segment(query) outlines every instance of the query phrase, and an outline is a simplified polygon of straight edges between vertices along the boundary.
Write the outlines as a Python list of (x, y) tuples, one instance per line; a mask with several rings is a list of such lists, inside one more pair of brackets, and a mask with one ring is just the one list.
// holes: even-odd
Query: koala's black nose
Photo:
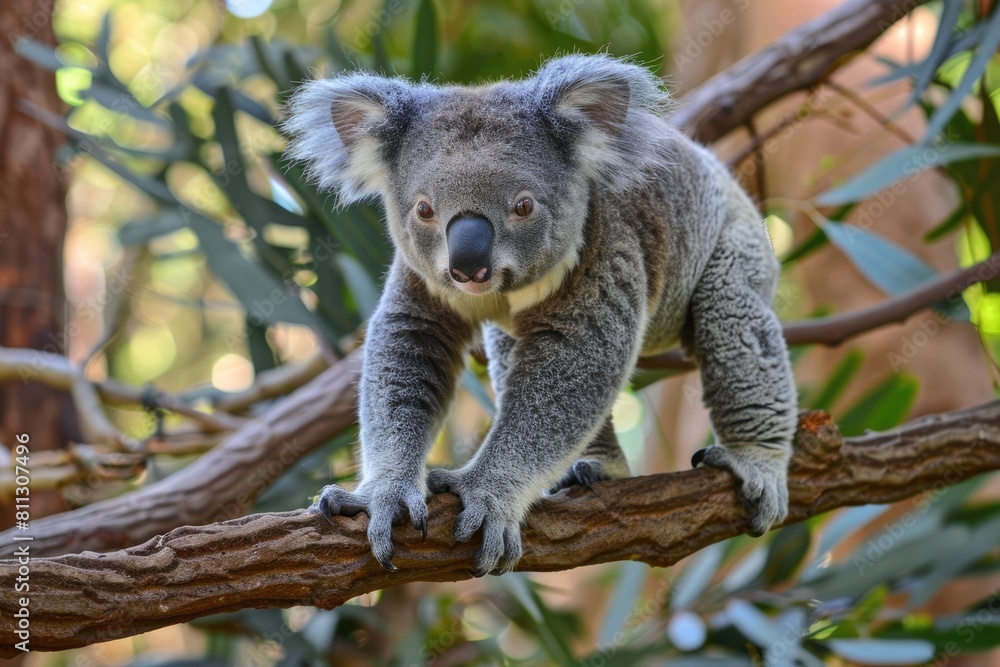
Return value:
[(483, 283), (490, 279), (492, 271), (492, 255), (494, 239), (494, 228), (485, 217), (474, 215), (461, 215), (452, 219), (446, 230), (446, 234), (449, 256), (449, 270), (453, 279), (460, 283), (470, 282)]

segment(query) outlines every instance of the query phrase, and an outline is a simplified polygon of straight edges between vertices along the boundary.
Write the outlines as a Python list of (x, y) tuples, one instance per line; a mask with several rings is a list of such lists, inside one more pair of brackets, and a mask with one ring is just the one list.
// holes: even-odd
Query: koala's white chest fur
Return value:
[(510, 335), (512, 331), (512, 316), (542, 302), (554, 293), (561, 285), (566, 276), (577, 264), (579, 260), (578, 252), (575, 248), (559, 263), (537, 281), (517, 290), (501, 294), (473, 295), (434, 284), (427, 283), (433, 295), (443, 301), (469, 321), (477, 323), (488, 321), (495, 323)]

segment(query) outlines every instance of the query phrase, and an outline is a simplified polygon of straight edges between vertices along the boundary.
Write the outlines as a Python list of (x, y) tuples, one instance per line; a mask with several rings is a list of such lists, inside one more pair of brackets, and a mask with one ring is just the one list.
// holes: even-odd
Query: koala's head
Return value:
[(323, 189), (338, 193), (341, 204), (381, 195), (393, 240), (406, 262), (432, 284), (475, 294), (517, 290), (572, 262), (582, 243), (590, 195), (615, 196), (640, 179), (651, 152), (649, 114), (661, 114), (668, 99), (657, 80), (646, 69), (605, 56), (569, 56), (550, 61), (532, 78), (477, 87), (440, 87), (360, 74), (307, 83), (292, 97), (284, 127), (291, 137), (290, 155), (307, 163), (307, 173)]

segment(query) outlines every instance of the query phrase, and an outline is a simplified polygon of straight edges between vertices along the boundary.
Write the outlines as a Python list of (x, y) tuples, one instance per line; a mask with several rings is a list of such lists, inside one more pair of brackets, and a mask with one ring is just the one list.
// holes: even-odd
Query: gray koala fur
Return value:
[[(604, 55), (573, 55), (550, 60), (531, 78), (476, 87), (434, 86), (358, 73), (307, 83), (291, 99), (284, 124), (292, 159), (304, 161), (310, 178), (345, 204), (365, 198), (381, 198), (396, 251), (377, 310), (369, 322), (359, 392), (361, 480), (354, 492), (327, 485), (310, 509), (327, 515), (368, 513), (368, 536), (376, 560), (392, 570), (391, 525), (409, 516), (415, 529), (426, 531), (426, 492), (455, 492), (464, 506), (455, 526), (456, 540), (465, 541), (482, 528), (483, 543), (476, 560), (478, 573), (508, 571), (522, 555), (520, 524), (534, 501), (567, 485), (628, 476), (629, 470), (610, 423), (613, 402), (633, 372), (638, 357), (683, 344), (697, 360), (717, 444), (696, 454), (695, 461), (731, 471), (739, 481), (751, 534), (762, 534), (787, 516), (787, 469), (796, 421), (796, 389), (779, 323), (771, 307), (779, 271), (762, 220), (748, 198), (717, 158), (662, 120), (671, 103), (659, 81), (644, 68)], [(467, 349), (482, 340), (497, 395), (497, 413), (487, 437), (470, 461), (456, 470), (426, 470), (426, 456), (450, 404)], [(491, 277), (484, 283), (459, 282), (450, 271), (449, 223), (470, 216), (492, 227)], [(535, 210), (520, 217), (514, 203), (531, 197)], [(433, 217), (419, 218), (417, 201), (425, 201)]]

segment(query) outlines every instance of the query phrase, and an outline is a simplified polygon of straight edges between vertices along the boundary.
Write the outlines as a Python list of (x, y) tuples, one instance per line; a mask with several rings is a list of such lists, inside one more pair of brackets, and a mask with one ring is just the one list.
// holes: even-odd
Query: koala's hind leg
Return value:
[(625, 456), (618, 442), (610, 416), (605, 422), (601, 430), (580, 456), (570, 467), (564, 476), (549, 489), (548, 493), (553, 494), (564, 488), (579, 484), (589, 488), (595, 482), (628, 477), (631, 473)]
[(740, 480), (742, 497), (748, 511), (749, 532), (760, 536), (788, 515), (787, 470), (796, 423), (796, 390), (781, 326), (771, 307), (779, 269), (765, 233), (751, 222), (739, 220), (727, 224), (693, 295), (687, 342), (699, 364), (703, 385), (703, 400), (710, 413), (717, 444), (694, 454), (693, 465), (704, 464), (728, 470)]

